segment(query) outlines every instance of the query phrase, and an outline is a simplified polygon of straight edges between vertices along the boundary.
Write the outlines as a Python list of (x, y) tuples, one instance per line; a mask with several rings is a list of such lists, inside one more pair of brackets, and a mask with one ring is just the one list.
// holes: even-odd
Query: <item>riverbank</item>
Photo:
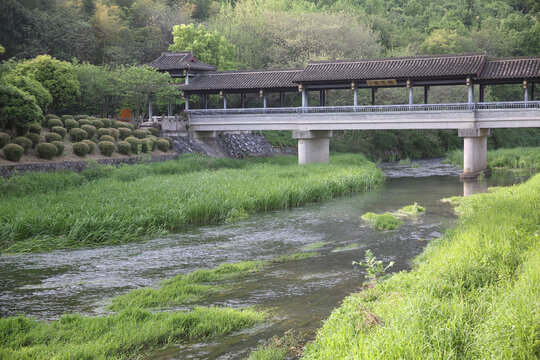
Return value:
[(383, 173), (362, 155), (338, 155), (332, 157), (330, 164), (311, 164), (298, 167), (296, 158), (286, 157), (244, 160), (212, 159), (202, 156), (183, 156), (174, 161), (117, 168), (97, 166), (85, 170), (80, 174), (69, 172), (46, 174), (29, 174), (4, 180), (0, 185), (3, 205), (0, 211), (0, 252), (7, 253), (46, 251), (55, 249), (125, 243), (178, 230), (190, 224), (205, 224), (236, 220), (261, 211), (298, 206), (331, 198), (340, 195), (373, 189), (384, 181)]
[(370, 359), (428, 358), (439, 359), (470, 359), (474, 358), (507, 359), (515, 358), (532, 359), (539, 357), (540, 287), (540, 212), (538, 206), (540, 202), (540, 175), (536, 175), (526, 183), (508, 188), (499, 188), (489, 193), (463, 198), (458, 208), (461, 218), (459, 224), (440, 239), (433, 241), (415, 261), (413, 271), (394, 274), (390, 279), (346, 298), (342, 306), (336, 309), (318, 332), (316, 341), (307, 345), (302, 356), (306, 359), (330, 359), (347, 358)]
[[(490, 170), (494, 170), (501, 169), (506, 171), (510, 169), (536, 170), (540, 170), (540, 147), (517, 147), (519, 148), (491, 150), (487, 152), (487, 165)], [(455, 150), (448, 153), (446, 161), (454, 165), (463, 167), (463, 150)]]

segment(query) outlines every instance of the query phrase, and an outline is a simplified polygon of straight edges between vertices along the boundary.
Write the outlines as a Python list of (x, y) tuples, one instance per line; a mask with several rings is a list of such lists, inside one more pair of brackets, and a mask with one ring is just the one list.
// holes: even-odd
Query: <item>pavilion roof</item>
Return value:
[(381, 79), (415, 79), (454, 78), (479, 75), (486, 61), (486, 55), (482, 52), (472, 54), (436, 55), (390, 58), (346, 61), (329, 61), (309, 62), (305, 68), (294, 80), (299, 83), (303, 82), (342, 81)]
[(521, 58), (512, 58), (487, 61), (482, 72), (478, 78), (480, 80), (498, 80), (517, 79), (536, 78), (540, 78), (540, 57), (523, 57)]
[(153, 67), (161, 71), (182, 70), (212, 71), (218, 70), (216, 66), (210, 65), (197, 60), (191, 51), (186, 52), (163, 52), (160, 57), (151, 62), (146, 65)]
[(287, 69), (285, 70), (257, 70), (235, 71), (213, 72), (201, 74), (189, 79), (189, 85), (180, 85), (180, 89), (187, 91), (198, 91), (243, 90), (259, 91), (259, 89), (286, 89), (298, 87), (292, 80), (303, 70), (297, 69)]

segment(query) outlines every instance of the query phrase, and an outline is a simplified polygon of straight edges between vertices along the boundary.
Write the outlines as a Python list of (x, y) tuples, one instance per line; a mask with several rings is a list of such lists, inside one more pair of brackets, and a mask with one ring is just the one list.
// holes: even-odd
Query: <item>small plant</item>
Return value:
[(100, 151), (100, 153), (106, 156), (111, 156), (113, 153), (115, 149), (115, 145), (113, 142), (107, 141), (101, 141), (98, 145), (98, 147)]
[(168, 141), (163, 139), (159, 140), (158, 139), (157, 145), (158, 149), (162, 151), (163, 152), (168, 152), (170, 147), (170, 145)]
[(121, 154), (126, 155), (130, 155), (131, 151), (131, 146), (129, 142), (125, 141), (121, 141), (117, 143), (118, 148), (118, 152)]
[(50, 143), (39, 143), (37, 147), (37, 152), (40, 158), (47, 159), (51, 159), (58, 154), (58, 149), (54, 144)]
[(407, 159), (401, 159), (398, 164), (399, 165), (410, 165), (411, 163), (411, 161), (409, 157), (405, 158)]
[(118, 129), (110, 127), (108, 130), (109, 130), (110, 134), (110, 136), (114, 137), (115, 140), (118, 140), (120, 135), (120, 133)]
[(155, 136), (156, 137), (160, 136), (159, 135), (159, 130), (156, 130), (158, 129), (151, 127), (153, 128), (148, 128), (147, 131), (149, 131), (151, 135)]
[(95, 127), (97, 129), (103, 128), (104, 126), (103, 122), (99, 120), (95, 119), (93, 120), (91, 120), (91, 125)]
[(50, 130), (51, 129), (56, 126), (63, 127), (63, 122), (58, 118), (52, 118), (47, 121), (47, 126)]
[(7, 159), (11, 161), (18, 162), (24, 153), (24, 147), (21, 146), (17, 144), (9, 144), (5, 146), (2, 148), (4, 155)]
[(93, 154), (95, 150), (95, 147), (96, 145), (94, 141), (87, 139), (86, 139), (82, 141), (82, 142), (88, 145), (88, 150), (89, 148), (88, 154)]
[(36, 148), (37, 144), (38, 144), (40, 139), (40, 135), (35, 133), (28, 133), (24, 136), (27, 138), (32, 141), (32, 148)]
[(119, 133), (119, 138), (123, 140), (132, 135), (132, 131), (131, 130), (127, 128), (122, 127), (118, 129)]
[(358, 265), (366, 270), (366, 274), (367, 284), (374, 284), (386, 277), (385, 273), (388, 269), (394, 265), (394, 261), (392, 261), (385, 267), (382, 260), (377, 260), (372, 251), (368, 249), (365, 253), (365, 257), (364, 261), (357, 262), (355, 261), (352, 262), (353, 265)]
[(135, 137), (131, 136), (130, 136), (125, 139), (126, 142), (130, 143), (131, 147), (131, 152), (139, 155), (142, 149), (142, 144), (141, 140)]
[(39, 134), (37, 135), (41, 134), (42, 128), (40, 124), (38, 123), (33, 123), (29, 125), (29, 131), (30, 133)]
[(85, 131), (88, 135), (89, 140), (90, 139), (94, 137), (97, 131), (97, 130), (94, 126), (87, 124), (85, 124), (81, 126), (81, 129)]
[(69, 119), (74, 119), (72, 115), (62, 115), (61, 118), (61, 120), (65, 123), (66, 120)]
[(63, 142), (59, 141), (53, 141), (50, 143), (57, 147), (57, 154), (55, 155), (59, 156), (63, 154), (65, 149), (65, 146)]
[(403, 225), (403, 221), (400, 220), (391, 214), (386, 213), (378, 216), (374, 223), (374, 226), (375, 230), (379, 231), (390, 230), (394, 230), (398, 228), (402, 225)]
[(115, 141), (114, 137), (113, 137), (109, 135), (102, 135), (99, 140), (102, 141), (106, 141), (114, 143)]
[(87, 125), (91, 125), (91, 121), (85, 118), (83, 119), (79, 119), (78, 121), (82, 129), (82, 126)]
[(0, 148), (2, 148), (8, 144), (9, 143), (11, 138), (10, 137), (7, 133), (1, 132), (0, 133)]
[(75, 115), (74, 118), (75, 120), (80, 121), (80, 120), (88, 118), (88, 116), (86, 115)]
[(142, 139), (141, 142), (142, 148), (142, 152), (145, 153), (150, 153), (153, 149), (153, 143), (151, 139)]
[(61, 141), (64, 139), (58, 134), (56, 133), (49, 133), (45, 135), (45, 138), (46, 142)]
[(73, 151), (75, 154), (81, 157), (83, 157), (87, 154), (89, 153), (89, 148), (87, 144), (83, 142), (77, 142), (72, 145)]
[(23, 147), (25, 153), (33, 146), (33, 142), (29, 139), (26, 137), (18, 137), (14, 139), (13, 139), (12, 143), (19, 145)]
[(144, 130), (141, 129), (133, 131), (133, 136), (139, 139), (144, 139), (147, 135), (151, 135), (151, 134), (148, 130)]
[(69, 132), (71, 140), (74, 142), (80, 142), (88, 138), (88, 133), (84, 130), (80, 128), (72, 128)]
[(425, 207), (419, 205), (415, 202), (414, 204), (405, 206), (398, 210), (398, 212), (400, 212), (408, 214), (416, 214), (421, 212), (425, 212)]
[(46, 120), (55, 119), (59, 119), (59, 117), (57, 115), (53, 114), (46, 114), (45, 117)]
[(67, 133), (67, 131), (64, 127), (60, 126), (53, 126), (51, 129), (52, 132), (57, 134), (59, 135), (64, 139)]
[(100, 121), (104, 124), (102, 125), (106, 128), (110, 128), (112, 125), (112, 120), (107, 118), (101, 118)]
[(104, 135), (109, 135), (110, 137), (110, 131), (106, 128), (98, 128), (97, 132), (97, 136), (100, 137)]
[(416, 162), (411, 164), (411, 168), (419, 168), (421, 167), (419, 163)]
[(64, 127), (69, 131), (72, 129), (77, 128), (81, 127), (80, 126), (79, 122), (77, 120), (70, 118), (69, 118), (64, 121)]

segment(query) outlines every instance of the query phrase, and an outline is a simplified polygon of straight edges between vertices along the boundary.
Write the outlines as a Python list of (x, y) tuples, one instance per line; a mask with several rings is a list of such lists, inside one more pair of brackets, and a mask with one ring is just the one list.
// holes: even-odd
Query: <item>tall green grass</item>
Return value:
[[(487, 154), (487, 165), (489, 169), (503, 168), (516, 169), (523, 169), (540, 170), (540, 147), (525, 148), (521, 147), (522, 148), (490, 150)], [(455, 165), (463, 166), (463, 150), (455, 150), (448, 153), (446, 161)]]
[(389, 280), (347, 298), (341, 307), (335, 310), (318, 333), (317, 340), (305, 347), (304, 359), (526, 359), (539, 359), (540, 352), (540, 174), (524, 184), (508, 188), (499, 188), (493, 192), (469, 197), (460, 204), (461, 222), (441, 238), (432, 242), (416, 260), (412, 271), (394, 274)]
[[(137, 175), (146, 167), (118, 169), (93, 169), (94, 173), (105, 172), (104, 176), (95, 175), (93, 180), (64, 190), (26, 196), (13, 196), (2, 199), (0, 210), (0, 252), (40, 251), (62, 248), (122, 243), (181, 229), (189, 224), (208, 224), (236, 218), (240, 214), (251, 214), (261, 211), (297, 206), (330, 198), (340, 195), (373, 189), (384, 181), (383, 173), (361, 155), (340, 155), (331, 158), (331, 164), (313, 164), (298, 166), (294, 157), (286, 157), (252, 161), (225, 161), (215, 170), (208, 169), (193, 171), (200, 158), (189, 158), (190, 165), (183, 164), (181, 160), (148, 166), (152, 175)], [(124, 172), (137, 171), (135, 175), (126, 177), (120, 176)], [(237, 168), (222, 168), (235, 165)]]

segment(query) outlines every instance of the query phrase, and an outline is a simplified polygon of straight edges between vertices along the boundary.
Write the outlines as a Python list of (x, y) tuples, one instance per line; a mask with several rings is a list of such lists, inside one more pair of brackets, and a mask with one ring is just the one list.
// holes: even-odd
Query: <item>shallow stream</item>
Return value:
[[(409, 269), (411, 259), (418, 255), (429, 241), (440, 236), (456, 219), (450, 205), (440, 202), (441, 198), (463, 194), (464, 186), (459, 179), (460, 170), (436, 160), (416, 161), (420, 166), (389, 164), (381, 165), (389, 178), (381, 188), (367, 193), (337, 198), (321, 203), (255, 215), (234, 223), (188, 228), (184, 232), (145, 242), (91, 249), (65, 250), (48, 253), (0, 257), (0, 316), (9, 316), (21, 313), (43, 319), (54, 319), (65, 313), (78, 312), (93, 316), (102, 314), (111, 298), (135, 288), (157, 285), (160, 280), (199, 269), (217, 267), (220, 263), (268, 259), (303, 251), (316, 251), (319, 255), (307, 259), (274, 264), (262, 271), (243, 278), (228, 291), (208, 298), (202, 305), (251, 306), (272, 310), (272, 320), (266, 324), (208, 342), (171, 347), (153, 354), (149, 359), (231, 359), (244, 358), (262, 341), (291, 329), (312, 334), (346, 296), (359, 288), (364, 280), (362, 272), (351, 264), (353, 260), (362, 260), (367, 248), (385, 262), (396, 261), (391, 271)], [(409, 220), (397, 231), (377, 232), (366, 225), (359, 217), (367, 211), (378, 212), (392, 211), (415, 202), (427, 208), (415, 221)], [(504, 185), (520, 181), (520, 177), (507, 176), (488, 178), (487, 185)], [(318, 242), (320, 247), (311, 249)]]

